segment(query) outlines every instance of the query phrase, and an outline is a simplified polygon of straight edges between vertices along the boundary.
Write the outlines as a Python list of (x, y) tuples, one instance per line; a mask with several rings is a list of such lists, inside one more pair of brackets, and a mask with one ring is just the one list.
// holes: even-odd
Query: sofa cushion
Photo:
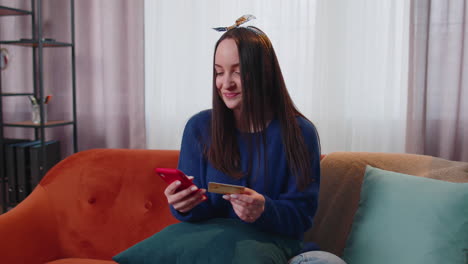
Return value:
[(468, 183), (454, 183), (387, 171), (367, 166), (362, 186), (359, 207), (354, 218), (351, 232), (344, 253), (343, 257), (348, 264), (395, 263), (427, 264), (432, 263), (464, 263), (468, 246)]
[(154, 263), (275, 263), (285, 264), (288, 259), (300, 251), (301, 245), (300, 241), (288, 239), (259, 231), (251, 225), (235, 219), (213, 219), (202, 222), (194, 223), (180, 223), (169, 226), (151, 237), (139, 243), (114, 257), (115, 261), (121, 264)]
[(60, 247), (55, 247), (59, 250), (59, 256), (81, 258), (110, 259), (117, 253), (163, 229), (170, 224), (178, 222), (172, 215), (163, 192), (167, 185), (161, 178), (154, 174), (154, 167), (176, 168), (179, 151), (166, 150), (94, 149), (80, 152), (69, 157), (52, 168), (42, 180), (40, 186), (45, 190), (47, 197), (47, 202), (43, 205), (54, 209), (51, 214), (57, 220), (57, 225), (52, 226), (57, 233)]
[(322, 250), (342, 256), (352, 225), (354, 216), (359, 204), (360, 192), (366, 165), (390, 171), (453, 182), (468, 182), (468, 162), (456, 162), (424, 155), (392, 153), (358, 152), (334, 152), (326, 155), (321, 164), (321, 181), (318, 210), (312, 227), (305, 235), (305, 240), (316, 242)]

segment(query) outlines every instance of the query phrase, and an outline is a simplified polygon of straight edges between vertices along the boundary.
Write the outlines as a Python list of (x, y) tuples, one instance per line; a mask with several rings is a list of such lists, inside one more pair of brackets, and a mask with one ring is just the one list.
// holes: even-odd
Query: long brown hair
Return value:
[[(310, 158), (315, 153), (308, 153), (300, 127), (296, 119), (299, 116), (305, 118), (297, 109), (291, 99), (286, 87), (276, 55), (271, 42), (264, 32), (255, 27), (250, 26), (231, 29), (222, 35), (215, 45), (215, 55), (219, 44), (226, 39), (232, 39), (236, 42), (239, 54), (242, 90), (241, 122), (240, 127), (249, 131), (261, 131), (262, 140), (256, 144), (265, 146), (265, 129), (270, 119), (278, 119), (280, 124), (282, 139), (289, 167), (297, 179), (299, 190), (304, 188), (313, 180), (310, 176), (312, 172)], [(234, 114), (224, 103), (217, 90), (215, 70), (213, 68), (213, 105), (211, 125), (211, 142), (206, 148), (205, 154), (213, 167), (234, 178), (240, 178), (244, 176), (241, 170), (240, 156), (236, 136), (236, 124)]]

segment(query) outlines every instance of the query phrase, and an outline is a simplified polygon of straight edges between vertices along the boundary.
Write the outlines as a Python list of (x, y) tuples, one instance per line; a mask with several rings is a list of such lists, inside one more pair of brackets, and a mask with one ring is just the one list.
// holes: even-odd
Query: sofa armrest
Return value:
[(57, 222), (54, 215), (51, 210), (47, 195), (43, 187), (39, 185), (27, 198), (12, 210), (0, 216), (0, 263), (29, 263), (27, 264), (42, 263), (57, 259), (60, 255), (60, 249), (58, 237), (56, 230)]

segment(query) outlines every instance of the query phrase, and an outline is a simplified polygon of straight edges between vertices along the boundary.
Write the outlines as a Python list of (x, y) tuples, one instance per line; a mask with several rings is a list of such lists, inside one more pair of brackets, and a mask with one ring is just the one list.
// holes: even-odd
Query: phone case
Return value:
[(193, 185), (193, 184), (192, 180), (187, 177), (184, 173), (179, 170), (170, 168), (156, 168), (155, 170), (158, 175), (168, 184), (170, 184), (175, 181), (180, 180), (181, 184), (177, 190), (182, 190), (187, 188)]
[[(192, 179), (190, 179), (181, 171), (176, 169), (170, 168), (155, 168), (155, 172), (168, 184), (170, 184), (175, 181), (178, 180), (182, 183), (181, 184), (177, 190), (178, 191), (185, 189), (193, 185), (194, 185)], [(203, 196), (206, 200), (208, 198), (207, 197), (204, 193)], [(201, 189), (197, 190), (200, 191)]]

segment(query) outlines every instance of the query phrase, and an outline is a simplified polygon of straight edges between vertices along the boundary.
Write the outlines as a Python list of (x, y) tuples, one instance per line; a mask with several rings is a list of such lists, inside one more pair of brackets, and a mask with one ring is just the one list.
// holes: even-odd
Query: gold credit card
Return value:
[(213, 182), (209, 182), (208, 188), (208, 192), (223, 194), (239, 194), (244, 192), (245, 188), (244, 186), (232, 185), (219, 183)]

